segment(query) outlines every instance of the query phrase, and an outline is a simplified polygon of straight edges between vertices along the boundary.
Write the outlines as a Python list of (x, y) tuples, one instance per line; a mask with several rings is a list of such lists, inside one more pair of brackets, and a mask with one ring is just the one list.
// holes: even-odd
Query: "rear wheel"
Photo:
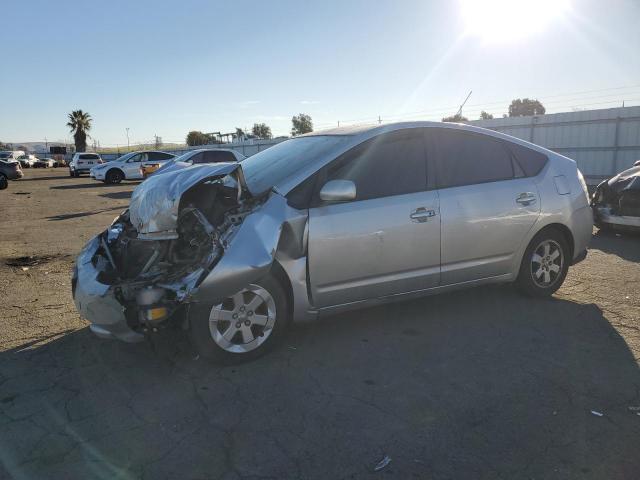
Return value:
[(220, 304), (194, 304), (189, 310), (190, 334), (193, 345), (202, 356), (220, 363), (231, 364), (258, 358), (274, 346), (283, 336), (289, 323), (290, 314), (286, 295), (279, 281), (274, 276), (267, 276), (225, 299)]
[(519, 290), (528, 296), (541, 297), (550, 296), (558, 290), (566, 278), (570, 261), (569, 254), (570, 250), (564, 235), (554, 228), (541, 231), (532, 239), (524, 254), (516, 284)]
[(8, 186), (8, 182), (7, 178), (4, 174), (0, 174), (0, 190), (3, 190), (7, 188)]
[(105, 176), (105, 183), (112, 184), (117, 184), (121, 182), (124, 178), (124, 176), (123, 172), (117, 169), (112, 169), (107, 172)]

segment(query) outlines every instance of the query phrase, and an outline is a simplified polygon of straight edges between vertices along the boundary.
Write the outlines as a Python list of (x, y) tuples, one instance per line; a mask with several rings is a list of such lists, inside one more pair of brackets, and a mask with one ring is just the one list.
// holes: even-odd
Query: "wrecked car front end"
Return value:
[(100, 337), (115, 338), (129, 342), (142, 341), (145, 333), (159, 329), (180, 317), (179, 313), (192, 299), (197, 288), (220, 260), (247, 216), (259, 208), (269, 195), (254, 197), (246, 190), (239, 163), (226, 163), (211, 165), (200, 165), (168, 174), (152, 177), (134, 190), (129, 209), (116, 218), (109, 228), (91, 240), (78, 256), (72, 282), (74, 302), (82, 317), (91, 322), (91, 330)]
[(640, 230), (640, 166), (635, 166), (622, 172), (614, 177), (599, 184), (591, 201), (596, 227), (607, 229), (632, 230)]

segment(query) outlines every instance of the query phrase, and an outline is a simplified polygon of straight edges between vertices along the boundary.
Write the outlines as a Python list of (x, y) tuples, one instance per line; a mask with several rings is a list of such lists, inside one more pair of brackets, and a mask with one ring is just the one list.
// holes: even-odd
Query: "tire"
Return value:
[(524, 254), (516, 283), (517, 288), (524, 294), (531, 297), (549, 297), (558, 290), (565, 280), (571, 260), (570, 255), (570, 249), (564, 236), (561, 232), (550, 227), (538, 233), (530, 242)]
[[(188, 313), (189, 323), (189, 332), (192, 344), (199, 354), (208, 359), (220, 364), (235, 364), (256, 359), (269, 351), (282, 339), (290, 322), (291, 314), (286, 295), (281, 283), (272, 275), (268, 275), (227, 299), (220, 304), (200, 303), (191, 305)], [(260, 316), (260, 322), (254, 322)]]
[(4, 174), (0, 174), (0, 190), (3, 190), (7, 188), (8, 186), (8, 182), (7, 178)]
[(119, 184), (124, 179), (124, 175), (122, 171), (118, 169), (111, 169), (106, 173), (105, 178), (105, 183), (110, 184)]

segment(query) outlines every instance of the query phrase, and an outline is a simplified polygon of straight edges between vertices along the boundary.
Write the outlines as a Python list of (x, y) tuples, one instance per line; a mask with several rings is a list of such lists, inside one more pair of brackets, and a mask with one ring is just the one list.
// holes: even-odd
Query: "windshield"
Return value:
[(285, 141), (243, 160), (242, 169), (249, 188), (253, 194), (258, 194), (277, 186), (285, 180), (313, 164), (321, 157), (333, 150), (340, 145), (349, 142), (351, 138), (350, 136), (314, 136), (297, 138)]
[(0, 152), (0, 159), (5, 159), (10, 157), (11, 155), (11, 153), (9, 152)]

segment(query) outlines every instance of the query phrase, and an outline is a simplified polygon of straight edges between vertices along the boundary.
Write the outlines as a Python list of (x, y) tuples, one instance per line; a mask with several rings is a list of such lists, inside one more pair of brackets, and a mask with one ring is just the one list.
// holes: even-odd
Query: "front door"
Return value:
[(139, 179), (144, 178), (140, 170), (142, 163), (146, 161), (148, 157), (146, 153), (139, 153), (130, 158), (123, 166), (124, 171), (126, 179)]
[(423, 129), (412, 129), (380, 135), (360, 145), (333, 162), (320, 175), (319, 184), (336, 179), (352, 180), (356, 186), (356, 200), (342, 203), (323, 203), (318, 200), (309, 210), (308, 259), (312, 301), (319, 308), (416, 291), (438, 286), (440, 267), (440, 224), (438, 192), (429, 189)]

